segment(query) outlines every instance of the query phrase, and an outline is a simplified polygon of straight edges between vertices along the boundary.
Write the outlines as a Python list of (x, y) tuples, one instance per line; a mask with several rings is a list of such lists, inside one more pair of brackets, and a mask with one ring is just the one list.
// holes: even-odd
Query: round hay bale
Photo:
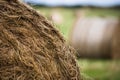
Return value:
[(112, 57), (115, 59), (120, 59), (120, 19), (118, 25), (118, 26), (115, 31), (114, 34), (112, 42)]
[(56, 23), (57, 24), (62, 24), (64, 20), (63, 19), (62, 13), (61, 15), (60, 12), (56, 10), (55, 10), (51, 12), (52, 21)]
[(78, 65), (76, 64), (75, 55), (74, 57), (75, 51), (70, 46), (66, 45), (66, 43), (62, 36), (59, 33), (53, 26), (52, 24), (34, 10), (22, 3), (17, 0), (0, 0), (0, 80), (80, 80), (80, 77)]
[(72, 45), (78, 50), (78, 57), (85, 58), (111, 58), (113, 53), (112, 52), (111, 50), (113, 49), (112, 46), (112, 41), (114, 37), (113, 38), (116, 29), (118, 26), (119, 20), (115, 18), (111, 18), (95, 17), (90, 18), (92, 17), (85, 18), (87, 17), (79, 17), (76, 23), (75, 24), (73, 31), (72, 30), (71, 41)]

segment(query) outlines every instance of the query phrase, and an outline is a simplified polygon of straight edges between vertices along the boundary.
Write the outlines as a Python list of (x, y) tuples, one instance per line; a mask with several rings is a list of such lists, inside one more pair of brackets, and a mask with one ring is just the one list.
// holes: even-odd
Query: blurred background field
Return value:
[(85, 59), (81, 59), (79, 60), (78, 61), (78, 62), (81, 68), (82, 75), (85, 77), (92, 78), (90, 79), (97, 80), (119, 80), (120, 78), (119, 73), (120, 75), (120, 61), (110, 60), (91, 60)]
[[(38, 5), (36, 5), (32, 5), (32, 7), (38, 11), (41, 14), (47, 17), (48, 21), (49, 19), (61, 33), (65, 38), (68, 44), (70, 44), (72, 37), (72, 35), (77, 23), (79, 23), (79, 19), (85, 19), (85, 20), (90, 18), (94, 20), (92, 24), (91, 25), (87, 24), (89, 21), (85, 23), (84, 24), (86, 28), (86, 25), (90, 26), (90, 27), (97, 23), (97, 22), (98, 21), (93, 19), (96, 18), (101, 18), (101, 20), (107, 19), (111, 18), (110, 22), (106, 23), (107, 21), (108, 20), (103, 21), (99, 21), (102, 22), (99, 26), (99, 23), (97, 26), (99, 31), (99, 27), (103, 27), (107, 26), (106, 31), (103, 35), (104, 37), (102, 38), (105, 38), (113, 35), (104, 36), (104, 34), (109, 34), (107, 28), (109, 28), (110, 25), (112, 25), (112, 20), (114, 23), (115, 19), (120, 23), (120, 1), (118, 0), (112, 0), (103, 2), (100, 1), (96, 2), (98, 4), (92, 4), (92, 6), (89, 6), (92, 3), (98, 0), (91, 0), (91, 3), (88, 3), (89, 0), (85, 0), (86, 3), (87, 1), (88, 6), (79, 6), (80, 5), (74, 6), (68, 6), (69, 3), (73, 1), (73, 2), (78, 1), (78, 2), (83, 1), (84, 3), (84, 0), (75, 0), (64, 1), (67, 2), (63, 5), (67, 4), (67, 6), (61, 6), (62, 3), (57, 2), (57, 0), (55, 4), (54, 0), (52, 0), (47, 2), (47, 0), (36, 0), (36, 1), (32, 0), (25, 0), (27, 3), (31, 2)], [(98, 58), (99, 56), (95, 58), (82, 58), (81, 53), (77, 60), (79, 67), (80, 65), (81, 74), (85, 79), (83, 80), (120, 80), (120, 62), (119, 58), (120, 52), (120, 47), (118, 44), (117, 49), (113, 46), (112, 46), (116, 49), (110, 48), (110, 52), (113, 50), (117, 51), (117, 54), (118, 58), (113, 58), (113, 54), (109, 53), (106, 55), (110, 58)], [(114, 32), (112, 33), (116, 33), (115, 36), (117, 35), (117, 44), (120, 40), (119, 35), (119, 31), (118, 29), (118, 33)], [(106, 43), (105, 43), (106, 45), (111, 47), (111, 45), (112, 44)], [(80, 33), (78, 29), (78, 36), (80, 36)], [(118, 24), (117, 27), (120, 28), (120, 24)], [(104, 45), (104, 39), (101, 45)], [(86, 48), (87, 47), (83, 47), (84, 45), (84, 43), (82, 47), (81, 45), (80, 47)], [(76, 49), (77, 52), (80, 53), (80, 51)], [(77, 26), (79, 27), (82, 23), (81, 23)], [(79, 37), (78, 39), (78, 45), (79, 45)], [(99, 51), (101, 52), (97, 54), (101, 54), (102, 51)], [(41, 3), (37, 3), (37, 1), (39, 2), (41, 2)], [(91, 56), (94, 56), (92, 53)], [(41, 5), (42, 4), (46, 4), (45, 5)], [(113, 7), (109, 6), (112, 5)], [(100, 50), (104, 50), (104, 47), (103, 49)], [(62, 2), (62, 1), (63, 0), (59, 1)], [(118, 6), (115, 6), (116, 4)], [(102, 26), (100, 25), (103, 24)], [(82, 34), (82, 29), (81, 32)], [(87, 53), (82, 53), (85, 54)], [(112, 3), (110, 2), (112, 1)], [(39, 5), (37, 4), (41, 4)], [(58, 7), (57, 5), (58, 3)], [(90, 37), (89, 35), (88, 37)], [(95, 44), (94, 42), (93, 44)], [(79, 48), (79, 46), (76, 47), (78, 47)], [(83, 49), (85, 50), (87, 49)], [(107, 51), (106, 49), (105, 51)], [(115, 5), (114, 4), (115, 2)]]
[[(77, 12), (81, 12), (80, 11), (86, 14), (83, 14), (88, 17), (99, 16), (104, 17), (108, 16), (106, 17), (120, 17), (120, 9), (118, 8), (93, 8), (87, 7), (83, 8), (75, 7), (68, 8), (64, 7), (47, 7), (33, 6), (33, 8), (34, 8), (40, 13), (43, 15), (44, 15), (50, 20), (52, 20), (52, 21), (61, 32), (66, 39), (68, 39), (70, 35), (69, 35), (71, 30), (74, 25), (75, 22), (78, 17), (77, 18), (77, 14), (80, 14)], [(55, 15), (57, 15), (58, 18), (62, 18), (62, 22), (60, 23), (56, 23), (54, 20), (53, 22), (52, 17)]]
[[(82, 8), (76, 7), (72, 8), (60, 7), (55, 7), (53, 8), (49, 7), (45, 7), (33, 6), (36, 10), (42, 14), (42, 15), (47, 16), (48, 19), (51, 20), (54, 25), (56, 25), (56, 27), (64, 36), (67, 41), (68, 42), (69, 42), (69, 38), (70, 38), (71, 31), (73, 28), (75, 22), (78, 17), (77, 16), (79, 12), (81, 12), (85, 13), (84, 16), (91, 17), (95, 16), (106, 17), (113, 17), (117, 18), (120, 17), (120, 9), (118, 8), (98, 8), (86, 7)], [(120, 80), (120, 60), (102, 59), (78, 59), (78, 63), (80, 67), (81, 73), (82, 77), (83, 76), (89, 80), (89, 79), (94, 80)], [(51, 18), (55, 16), (58, 17), (58, 21), (55, 21)], [(82, 15), (81, 13), (80, 15)], [(60, 22), (59, 20), (60, 18)]]

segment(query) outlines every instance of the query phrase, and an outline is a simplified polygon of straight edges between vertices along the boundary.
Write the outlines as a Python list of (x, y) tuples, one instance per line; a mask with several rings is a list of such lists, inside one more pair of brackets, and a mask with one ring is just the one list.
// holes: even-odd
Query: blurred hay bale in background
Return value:
[(80, 80), (80, 76), (79, 69), (76, 63), (75, 58), (74, 56), (75, 52), (70, 46), (66, 45), (65, 41), (58, 31), (54, 28), (52, 24), (47, 21), (44, 17), (40, 15), (35, 11), (17, 0), (0, 0), (0, 80)]
[[(119, 20), (115, 18), (105, 17), (85, 17), (82, 12), (82, 15), (84, 16), (79, 16), (79, 17), (75, 23), (75, 25), (74, 25), (71, 37), (71, 43), (74, 47), (77, 51), (78, 49), (78, 55), (79, 57), (88, 58), (111, 58), (113, 53), (112, 52), (112, 41), (114, 37), (112, 36), (115, 36), (114, 33), (116, 29), (118, 26)], [(117, 40), (119, 40), (118, 37)]]
[(55, 10), (53, 11), (52, 11), (51, 15), (52, 19), (55, 24), (62, 24), (64, 20), (63, 19), (62, 13), (61, 15), (60, 12), (56, 10)]
[(114, 59), (120, 59), (120, 19), (119, 22), (115, 31), (114, 34), (113, 38), (112, 51), (113, 54), (112, 55)]

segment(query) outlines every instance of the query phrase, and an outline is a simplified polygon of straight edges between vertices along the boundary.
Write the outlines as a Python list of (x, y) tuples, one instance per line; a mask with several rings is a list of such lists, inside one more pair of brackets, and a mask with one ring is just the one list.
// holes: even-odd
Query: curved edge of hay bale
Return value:
[(3, 80), (7, 80), (11, 79), (18, 80), (64, 80), (81, 80), (80, 77), (79, 68), (76, 62), (74, 54), (76, 52), (70, 46), (66, 45), (66, 43), (62, 36), (60, 34), (53, 26), (49, 21), (39, 14), (34, 10), (28, 7), (24, 4), (20, 2), (17, 0), (1, 0), (0, 3), (0, 30), (0, 79)]

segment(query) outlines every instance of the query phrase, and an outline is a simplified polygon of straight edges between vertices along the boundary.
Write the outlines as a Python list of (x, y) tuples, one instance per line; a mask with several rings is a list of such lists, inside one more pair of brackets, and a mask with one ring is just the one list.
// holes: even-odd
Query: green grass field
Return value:
[[(69, 35), (73, 25), (76, 19), (76, 12), (80, 10), (85, 12), (85, 15), (89, 17), (97, 16), (106, 17), (106, 16), (109, 17), (113, 17), (120, 18), (120, 10), (118, 9), (106, 9), (90, 8), (48, 8), (36, 6), (34, 6), (35, 9), (43, 15), (48, 17), (52, 16), (50, 15), (52, 11), (57, 10), (62, 15), (64, 19), (62, 24), (55, 24), (56, 26), (56, 28), (58, 28), (62, 34), (66, 39), (67, 40), (68, 40), (70, 35)], [(79, 67), (80, 65), (81, 75), (89, 80), (89, 79), (94, 80), (120, 80), (120, 61), (110, 60), (93, 60), (83, 59), (79, 59), (78, 61)]]
[(83, 60), (78, 60), (78, 63), (80, 67), (81, 73), (82, 73), (84, 77), (89, 77), (93, 79), (94, 80), (120, 80), (120, 75), (119, 77), (120, 73), (120, 61), (112, 60), (95, 60), (81, 59)]

